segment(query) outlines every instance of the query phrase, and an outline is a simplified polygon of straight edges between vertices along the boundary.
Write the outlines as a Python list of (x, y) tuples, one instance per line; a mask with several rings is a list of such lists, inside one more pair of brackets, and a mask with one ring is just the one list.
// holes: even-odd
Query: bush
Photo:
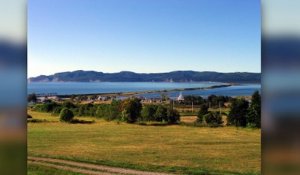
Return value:
[(71, 101), (66, 101), (64, 102), (63, 102), (62, 106), (63, 108), (67, 108), (71, 109), (72, 108), (76, 108), (76, 104), (75, 106)]
[(69, 109), (67, 108), (63, 108), (60, 113), (60, 120), (64, 122), (71, 122), (74, 117), (74, 116), (73, 112)]
[(82, 104), (84, 105), (79, 105), (79, 108), (75, 108), (78, 110), (78, 116), (96, 116), (97, 106), (96, 106), (92, 104)]
[(60, 106), (60, 105), (54, 102), (49, 102), (42, 104), (38, 104), (33, 107), (33, 110), (41, 112), (52, 112), (56, 107)]
[(159, 106), (158, 106), (154, 116), (155, 117), (155, 121), (162, 122), (167, 121), (167, 108), (161, 105)]
[(52, 114), (59, 115), (62, 109), (62, 107), (60, 106), (58, 106), (54, 108), (52, 112)]
[(174, 124), (179, 123), (180, 119), (180, 116), (178, 111), (174, 109), (169, 108), (167, 111), (167, 122), (170, 124)]
[(101, 104), (97, 106), (96, 115), (97, 117), (106, 119), (109, 118), (110, 114), (110, 105), (108, 104)]
[(222, 118), (220, 114), (215, 112), (210, 112), (206, 114), (203, 117), (205, 121), (207, 124), (208, 125), (214, 127), (221, 126), (219, 125), (223, 124)]
[(206, 104), (202, 104), (200, 107), (200, 109), (197, 116), (198, 118), (197, 117), (197, 122), (202, 123), (204, 119), (204, 115), (208, 114), (208, 106)]
[(127, 122), (129, 123), (133, 123), (137, 121), (137, 120), (141, 115), (142, 105), (140, 101), (140, 99), (134, 98), (129, 98), (131, 99), (127, 99), (123, 101), (122, 102), (121, 106), (122, 116), (122, 120)]
[(121, 101), (119, 100), (113, 100), (110, 105), (109, 108), (109, 114), (105, 119), (110, 121), (111, 120), (120, 119), (121, 117)]
[(141, 113), (142, 118), (140, 119), (143, 121), (155, 121), (155, 116), (154, 116), (156, 112), (158, 106), (156, 105), (145, 105), (142, 110)]

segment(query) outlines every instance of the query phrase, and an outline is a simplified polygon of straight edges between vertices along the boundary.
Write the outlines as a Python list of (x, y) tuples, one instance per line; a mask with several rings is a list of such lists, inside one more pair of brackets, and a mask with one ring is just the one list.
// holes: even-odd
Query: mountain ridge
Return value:
[(138, 73), (130, 71), (122, 71), (114, 73), (108, 73), (93, 71), (76, 70), (76, 71), (59, 72), (52, 75), (42, 75), (34, 77), (31, 77), (27, 80), (30, 82), (191, 82), (210, 81), (232, 83), (260, 83), (261, 79), (261, 73), (241, 72), (236, 72), (226, 73), (211, 71), (194, 71), (190, 70), (186, 71), (182, 70), (160, 73)]

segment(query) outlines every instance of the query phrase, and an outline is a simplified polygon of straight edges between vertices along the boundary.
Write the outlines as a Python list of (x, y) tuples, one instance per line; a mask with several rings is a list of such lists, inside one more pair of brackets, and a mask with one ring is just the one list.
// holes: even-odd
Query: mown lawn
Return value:
[(49, 114), (29, 111), (29, 114), (35, 119), (44, 119), (52, 122), (28, 123), (28, 154), (49, 157), (56, 157), (80, 161), (90, 162), (107, 165), (132, 168), (153, 171), (160, 171), (171, 172), (181, 174), (205, 174), (209, 173), (224, 174), (260, 174), (261, 156), (261, 130), (257, 129), (246, 129), (231, 127), (205, 128), (175, 125), (169, 126), (143, 126), (139, 125), (113, 122), (109, 122), (99, 119), (83, 117), (80, 119), (91, 120), (97, 120), (92, 124), (74, 124), (60, 123), (57, 116), (52, 116)]

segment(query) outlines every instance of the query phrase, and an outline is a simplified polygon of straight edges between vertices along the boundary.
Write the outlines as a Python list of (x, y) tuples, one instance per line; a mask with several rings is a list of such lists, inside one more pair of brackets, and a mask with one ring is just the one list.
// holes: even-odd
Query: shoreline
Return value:
[(97, 95), (105, 97), (110, 96), (122, 96), (126, 97), (136, 95), (143, 94), (160, 93), (173, 92), (180, 91), (184, 91), (201, 90), (215, 89), (219, 88), (228, 87), (235, 85), (238, 85), (235, 83), (228, 83), (230, 84), (219, 85), (215, 85), (207, 87), (185, 88), (166, 89), (162, 90), (153, 90), (145, 91), (127, 92), (121, 92), (105, 93), (101, 93), (83, 94), (79, 94), (61, 95), (56, 95), (57, 97), (64, 98), (68, 98), (74, 96), (88, 96)]

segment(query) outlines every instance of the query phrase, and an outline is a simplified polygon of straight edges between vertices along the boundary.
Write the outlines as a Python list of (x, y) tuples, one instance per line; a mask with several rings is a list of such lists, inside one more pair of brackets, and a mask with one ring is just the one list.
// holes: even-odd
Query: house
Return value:
[(177, 101), (181, 101), (179, 102), (184, 101), (184, 95), (183, 97), (182, 92), (179, 93), (181, 94), (177, 97)]

